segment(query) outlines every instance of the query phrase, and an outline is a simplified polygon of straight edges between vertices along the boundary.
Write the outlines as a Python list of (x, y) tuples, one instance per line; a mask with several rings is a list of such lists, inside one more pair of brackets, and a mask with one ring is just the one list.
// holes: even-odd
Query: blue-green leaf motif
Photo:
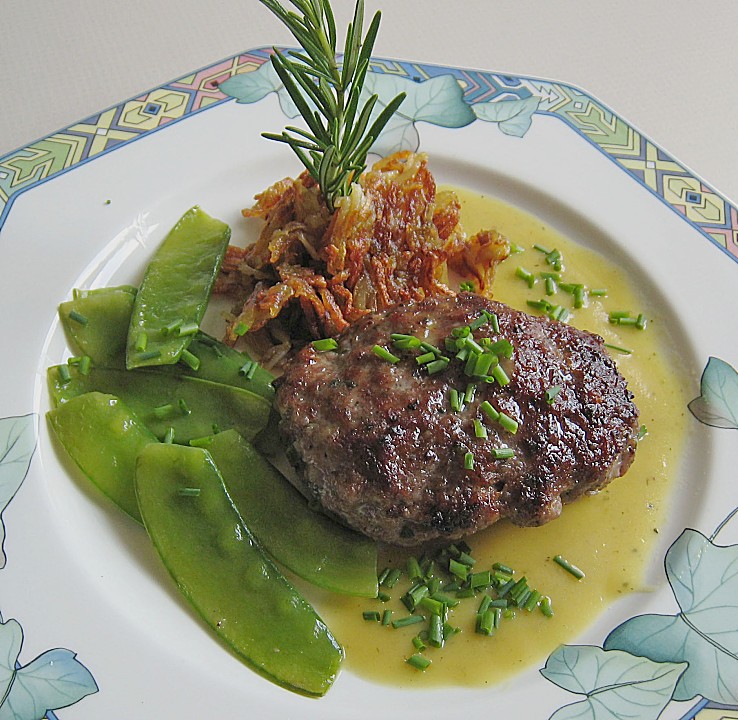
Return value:
[(718, 358), (710, 357), (701, 378), (700, 387), (700, 396), (691, 401), (688, 406), (693, 415), (701, 422), (714, 427), (733, 429), (738, 429), (738, 372), (729, 364)]
[(738, 546), (719, 546), (697, 531), (687, 528), (669, 550), (665, 560), (667, 576), (681, 611), (674, 615), (644, 615), (632, 618), (615, 629), (605, 641), (605, 648), (622, 650), (658, 661), (688, 662), (690, 666), (676, 686), (674, 700), (686, 700), (700, 696), (719, 703), (738, 704)]
[(517, 99), (506, 99), (475, 104), (473, 108), (476, 115), (481, 120), (498, 123), (499, 129), (505, 134), (517, 137), (523, 137), (529, 129), (532, 123), (532, 117), (541, 101), (539, 97), (532, 96), (527, 98)]
[(592, 646), (561, 646), (550, 655), (541, 672), (547, 679), (568, 691), (587, 696), (584, 700), (562, 707), (551, 716), (550, 720), (656, 720), (670, 700), (676, 683), (686, 667), (685, 663), (659, 662), (617, 651), (608, 651)]
[[(276, 93), (283, 113), (287, 118), (296, 118), (300, 114), (276, 72), (271, 62), (267, 61), (255, 70), (237, 74), (220, 84), (219, 89), (227, 95), (234, 98), (238, 103), (249, 104), (258, 102), (272, 92)], [(315, 107), (312, 102), (308, 101), (309, 106)]]
[(0, 720), (41, 720), (49, 711), (69, 706), (98, 690), (97, 684), (91, 674), (76, 658), (74, 652), (59, 648), (47, 651), (25, 666), (19, 666), (18, 659), (22, 644), (22, 628), (16, 621), (12, 619), (0, 624), (0, 689), (4, 690), (0, 698)]
[(5, 530), (2, 518), (2, 514), (20, 487), (27, 474), (35, 447), (36, 440), (35, 433), (35, 416), (32, 414), (27, 416), (0, 418), (0, 568), (4, 567), (6, 560), (3, 548)]

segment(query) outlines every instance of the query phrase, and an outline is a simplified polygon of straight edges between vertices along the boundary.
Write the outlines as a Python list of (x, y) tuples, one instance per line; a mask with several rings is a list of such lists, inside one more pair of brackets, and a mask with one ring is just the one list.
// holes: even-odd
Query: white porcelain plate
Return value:
[[(584, 635), (551, 652), (544, 673), (534, 666), (501, 686), (487, 689), (438, 688), (420, 693), (376, 685), (344, 672), (324, 699), (311, 700), (284, 691), (253, 673), (222, 648), (192, 613), (154, 557), (146, 534), (84, 487), (50, 440), (43, 414), (48, 408), (44, 369), (63, 360), (66, 350), (56, 317), (56, 305), (74, 288), (136, 282), (157, 243), (185, 210), (197, 203), (232, 226), (236, 243), (247, 237), (240, 209), (271, 182), (299, 171), (289, 150), (260, 138), (261, 130), (279, 131), (294, 113), (267, 61), (269, 51), (260, 48), (228, 59), (122, 103), (0, 159), (0, 273), (2, 368), (0, 375), (0, 505), (3, 539), (0, 576), (0, 718), (199, 718), (278, 717), (336, 719), (415, 716), (563, 718), (689, 718), (738, 717), (738, 491), (735, 470), (738, 460), (738, 337), (735, 320), (738, 274), (738, 210), (598, 100), (566, 84), (492, 73), (376, 59), (368, 81), (385, 100), (401, 89), (409, 93), (401, 113), (381, 138), (381, 151), (402, 147), (427, 151), (438, 180), (470, 187), (514, 203), (575, 240), (594, 247), (622, 263), (668, 307), (683, 361), (690, 375), (689, 456), (682, 474), (672, 532), (659, 550), (665, 561), (657, 589), (608, 609)], [(607, 652), (601, 645), (610, 632), (629, 623), (631, 646)]]

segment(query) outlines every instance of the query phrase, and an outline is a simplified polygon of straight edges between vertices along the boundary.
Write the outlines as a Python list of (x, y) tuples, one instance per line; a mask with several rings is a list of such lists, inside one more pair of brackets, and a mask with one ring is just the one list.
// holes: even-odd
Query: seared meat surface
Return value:
[[(307, 345), (289, 365), (279, 381), (276, 399), (282, 430), (291, 446), (303, 492), (344, 523), (377, 540), (392, 544), (411, 545), (438, 538), (451, 539), (472, 533), (506, 517), (520, 525), (540, 525), (559, 516), (563, 503), (600, 489), (627, 470), (634, 458), (639, 414), (623, 379), (598, 336), (546, 318), (532, 316), (472, 293), (433, 298), (365, 316), (337, 337), (338, 349), (320, 352)], [(499, 334), (489, 319), (474, 331), (474, 338), (506, 339), (513, 345), (512, 356), (500, 360), (510, 380), (508, 384), (477, 382), (474, 397), (460, 410), (453, 410), (448, 399), (453, 388), (463, 396), (470, 381), (463, 362), (453, 358), (444, 371), (431, 374), (414, 360), (421, 350), (395, 350), (389, 337), (393, 333), (411, 334), (443, 350), (445, 340), (455, 329), (475, 322), (485, 311), (497, 315)], [(484, 400), (519, 424), (515, 434), (487, 416), (480, 406)], [(401, 358), (395, 364), (382, 359), (371, 350), (376, 344), (387, 348)], [(485, 423), (487, 439), (475, 437), (474, 418)], [(513, 448), (513, 458), (495, 459), (494, 449)], [(466, 453), (473, 453), (473, 468), (465, 469)], [(551, 402), (546, 390), (561, 387)]]

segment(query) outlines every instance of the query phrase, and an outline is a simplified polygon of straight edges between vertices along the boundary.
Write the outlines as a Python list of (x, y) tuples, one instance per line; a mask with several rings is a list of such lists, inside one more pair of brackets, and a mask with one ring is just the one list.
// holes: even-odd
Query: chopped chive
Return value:
[(68, 365), (60, 365), (58, 368), (58, 373), (59, 379), (62, 384), (68, 384), (71, 380), (71, 374)]
[(445, 357), (440, 357), (434, 361), (429, 363), (425, 366), (429, 374), (435, 374), (444, 370), (448, 367), (449, 363), (449, 359)]
[(489, 587), (492, 582), (491, 572), (489, 570), (472, 573), (469, 579), (471, 588), (480, 589)]
[(405, 627), (424, 622), (427, 620), (423, 615), (417, 615), (413, 614), (406, 616), (391, 621), (391, 626), (396, 629)]
[(242, 321), (239, 321), (236, 325), (233, 331), (236, 336), (240, 337), (246, 334), (249, 330), (249, 325)]
[(636, 326), (637, 321), (637, 317), (625, 317), (618, 320), (617, 324), (625, 326)]
[(501, 411), (498, 414), (498, 421), (503, 428), (513, 434), (516, 434), (519, 427), (519, 423), (505, 413)]
[(180, 362), (181, 362), (194, 371), (199, 370), (201, 363), (200, 359), (193, 353), (185, 348), (182, 353), (180, 357)]
[(558, 385), (554, 385), (547, 389), (544, 394), (546, 402), (550, 405), (554, 403), (556, 398), (560, 392), (562, 388)]
[(527, 306), (540, 311), (547, 312), (552, 308), (552, 304), (543, 299), (538, 301), (534, 300), (527, 300), (526, 302)]
[(178, 402), (179, 407), (183, 415), (188, 415), (191, 413), (191, 409), (188, 406), (184, 398), (180, 398)]
[(166, 431), (163, 440), (164, 443), (168, 444), (172, 444), (174, 440), (174, 428), (170, 426)]
[(498, 364), (491, 369), (491, 374), (497, 381), (499, 385), (503, 387), (508, 385), (511, 382), (509, 377), (501, 365)]
[(489, 418), (494, 421), (498, 421), (500, 414), (490, 403), (490, 402), (485, 400), (479, 406), (481, 411)]
[(425, 671), (431, 664), (431, 660), (424, 656), (419, 653), (417, 653), (407, 658), (406, 663), (410, 665), (416, 669), (420, 671)]
[(565, 570), (579, 580), (585, 577), (585, 573), (580, 569), (571, 563), (560, 555), (557, 555), (552, 559)]
[(620, 346), (608, 343), (604, 343), (604, 347), (608, 348), (619, 353), (628, 355), (633, 353), (633, 350)]
[(381, 616), (378, 611), (363, 611), (362, 614), (363, 619), (367, 621), (380, 622)]
[(463, 402), (467, 404), (473, 402), (476, 392), (476, 385), (473, 383), (468, 383), (463, 396)]
[(640, 427), (636, 437), (636, 441), (641, 441), (647, 434), (648, 436), (648, 430), (646, 426), (647, 425), (642, 424)]
[(381, 623), (384, 627), (390, 624), (392, 615), (392, 610), (387, 609), (383, 611), (381, 618)]
[(475, 286), (473, 282), (469, 281), (462, 281), (459, 285), (460, 291), (467, 292), (475, 292)]
[(547, 248), (544, 246), (537, 243), (533, 245), (533, 248), (537, 250), (545, 255), (549, 255), (552, 251)]
[(311, 342), (312, 347), (319, 352), (329, 351), (337, 349), (338, 345), (337, 341), (333, 338), (325, 338), (317, 340)]
[(393, 342), (393, 345), (398, 349), (402, 350), (415, 349), (421, 346), (421, 340), (414, 336), (398, 333), (393, 333), (390, 337)]
[(178, 329), (178, 334), (181, 336), (188, 336), (196, 334), (199, 330), (199, 325), (196, 323), (187, 323), (181, 325)]
[(432, 646), (438, 648), (443, 647), (445, 639), (443, 629), (443, 618), (439, 615), (431, 615), (428, 632), (428, 643)]
[(421, 341), (420, 346), (423, 349), (427, 352), (433, 352), (436, 356), (442, 357), (442, 353), (440, 349), (430, 343), (425, 341)]
[(394, 568), (389, 570), (387, 574), (384, 578), (381, 584), (388, 589), (392, 589), (402, 575), (402, 571), (398, 568)]
[(190, 439), (189, 445), (193, 447), (198, 447), (207, 448), (211, 444), (213, 440), (213, 436), (211, 435), (209, 436), (205, 436), (203, 437)]
[(474, 454), (471, 452), (466, 452), (464, 456), (464, 469), (469, 470), (474, 470)]
[(577, 285), (574, 290), (574, 308), (577, 309), (584, 307), (585, 294), (585, 290), (583, 285)]
[(72, 320), (82, 325), (86, 326), (89, 322), (89, 318), (78, 311), (74, 309), (69, 312), (68, 317)]
[(524, 609), (530, 613), (538, 604), (541, 599), (541, 593), (537, 590), (533, 590), (524, 604)]
[(551, 296), (557, 293), (557, 288), (556, 281), (551, 276), (545, 278), (545, 291), (546, 295)]
[(589, 295), (593, 297), (602, 297), (607, 296), (608, 292), (606, 288), (591, 288), (589, 291)]
[(92, 363), (91, 356), (85, 355), (80, 358), (78, 369), (81, 375), (85, 376), (89, 375), (91, 369)]
[(517, 266), (515, 271), (515, 275), (519, 278), (523, 280), (528, 284), (529, 288), (533, 288), (536, 281), (535, 276), (528, 270), (521, 266)]
[(636, 328), (641, 330), (645, 329), (647, 324), (647, 320), (643, 313), (639, 313), (636, 319), (635, 326)]
[(138, 354), (138, 360), (145, 361), (143, 360), (148, 360), (160, 357), (161, 351), (157, 349), (153, 350), (149, 350)]
[(489, 321), (489, 313), (483, 311), (469, 324), (469, 328), (472, 332), (477, 330)]
[(391, 596), (389, 594), (382, 591), (379, 591), (376, 598), (382, 602), (387, 602), (391, 600)]
[(486, 427), (483, 424), (477, 417), (473, 419), (475, 437), (483, 439), (487, 439), (488, 435)]
[(436, 354), (432, 352), (427, 352), (420, 355), (416, 356), (415, 360), (418, 365), (424, 365), (430, 363), (436, 359)]
[[(486, 351), (476, 356), (470, 373), (474, 376), (481, 377), (487, 376), (490, 372), (490, 369), (494, 366), (495, 368), (499, 367), (497, 355), (492, 352)], [(494, 370), (491, 371), (494, 375)]]
[(541, 600), (539, 607), (542, 613), (547, 617), (553, 617), (554, 613), (550, 596), (544, 596)]
[(196, 487), (180, 487), (178, 490), (178, 495), (186, 497), (196, 497), (200, 495), (201, 489)]
[(443, 616), (446, 611), (445, 603), (425, 595), (420, 601), (419, 606), (429, 611), (434, 616)]
[(184, 321), (180, 318), (162, 327), (161, 331), (162, 335), (166, 336), (172, 334), (177, 333), (182, 325)]
[(416, 635), (412, 640), (414, 647), (419, 651), (426, 649), (426, 645), (423, 639), (420, 635)]
[(499, 562), (495, 562), (492, 566), (494, 570), (504, 573), (508, 575), (514, 575), (514, 570), (508, 566)]
[(484, 635), (491, 636), (494, 632), (494, 611), (489, 609), (477, 616), (476, 632)]
[(251, 360), (247, 360), (244, 364), (239, 370), (238, 373), (243, 376), (247, 379), (252, 379), (258, 367), (258, 365), (255, 361)]
[(515, 457), (515, 453), (514, 449), (507, 447), (502, 448), (495, 448), (491, 450), (493, 459), (509, 459)]
[(164, 405), (158, 406), (153, 409), (153, 413), (156, 418), (161, 419), (167, 418), (172, 416), (174, 412), (174, 405), (170, 403)]
[(418, 580), (423, 578), (423, 572), (417, 559), (415, 556), (410, 556), (407, 561), (407, 573), (408, 577), (412, 580)]
[(379, 345), (373, 345), (372, 351), (375, 355), (381, 359), (393, 364), (399, 362), (400, 358), (396, 356), (389, 351), (385, 348)]
[(146, 332), (142, 331), (137, 334), (135, 345), (135, 350), (140, 353), (142, 353), (146, 350), (148, 342), (148, 336)]
[(451, 558), (449, 562), (449, 572), (464, 581), (467, 579), (468, 574), (469, 570), (469, 566), (456, 560)]
[(498, 316), (494, 313), (489, 313), (489, 321), (495, 334), (500, 332), (499, 320)]

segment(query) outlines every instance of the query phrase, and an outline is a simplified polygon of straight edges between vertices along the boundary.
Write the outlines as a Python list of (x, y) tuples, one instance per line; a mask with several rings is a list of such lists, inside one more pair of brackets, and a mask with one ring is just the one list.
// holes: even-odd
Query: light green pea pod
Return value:
[(318, 586), (335, 592), (366, 597), (377, 597), (377, 550), (374, 542), (341, 526), (324, 515), (310, 509), (304, 497), (267, 461), (235, 431), (226, 431), (214, 436), (207, 446), (223, 478), (229, 494), (249, 527), (272, 557), (300, 577)]
[(149, 444), (159, 441), (117, 397), (96, 392), (92, 392), (75, 397), (47, 413), (50, 425), (62, 446), (86, 476), (111, 500), (135, 520), (142, 523), (135, 492), (134, 479), (136, 459), (140, 451)]
[(61, 365), (48, 368), (48, 383), (54, 404), (58, 405), (84, 393), (96, 391), (119, 397), (161, 441), (173, 432), (173, 442), (185, 444), (218, 431), (233, 428), (250, 441), (267, 425), (272, 405), (264, 398), (244, 389), (189, 377), (139, 370), (134, 372), (120, 369), (91, 367), (85, 375), (78, 366)]
[[(82, 291), (75, 290), (73, 299), (60, 304), (59, 309), (60, 319), (74, 352), (90, 357), (93, 365), (100, 367), (125, 368), (127, 334), (131, 319), (136, 289), (130, 286)], [(243, 388), (260, 395), (270, 401), (274, 397), (273, 375), (253, 362), (248, 355), (230, 347), (199, 330), (194, 336), (187, 350), (197, 359), (197, 370), (181, 362), (173, 365), (151, 366), (146, 370), (190, 376)]]
[(146, 366), (172, 364), (178, 362), (192, 340), (203, 317), (230, 238), (230, 228), (224, 223), (211, 217), (196, 206), (183, 215), (161, 244), (148, 266), (135, 300), (127, 337), (126, 365), (129, 369)]
[(241, 659), (260, 673), (285, 688), (311, 696), (323, 696), (337, 677), (344, 651), (316, 612), (288, 582), (260, 548), (229, 496), (211, 456), (201, 448), (160, 444), (144, 447), (137, 462), (135, 481), (139, 504), (145, 526), (164, 564), (184, 595), (219, 638)]

